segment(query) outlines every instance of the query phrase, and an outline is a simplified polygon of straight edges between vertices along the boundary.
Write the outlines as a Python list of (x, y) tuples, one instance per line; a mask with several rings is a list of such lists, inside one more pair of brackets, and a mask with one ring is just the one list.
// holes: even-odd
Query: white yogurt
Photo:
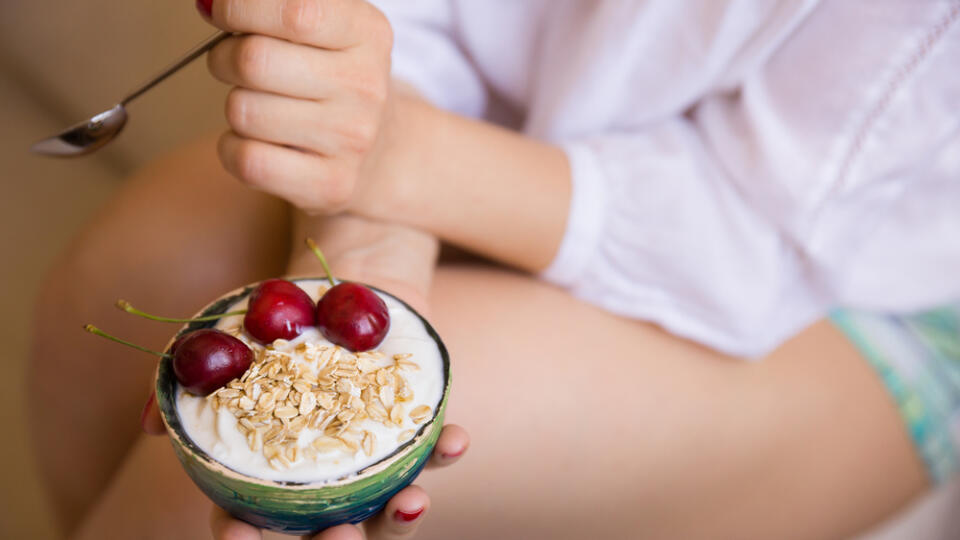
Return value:
[[(205, 398), (192, 395), (179, 388), (177, 402), (178, 412), (186, 434), (212, 458), (238, 472), (257, 478), (281, 481), (312, 482), (343, 478), (383, 459), (413, 436), (408, 434), (403, 440), (397, 438), (402, 434), (420, 428), (409, 417), (410, 411), (420, 405), (429, 405), (432, 417), (441, 400), (444, 382), (443, 365), (439, 349), (418, 317), (393, 298), (380, 294), (389, 309), (391, 326), (387, 336), (376, 350), (383, 353), (382, 365), (391, 365), (395, 354), (412, 354), (408, 360), (417, 364), (420, 370), (404, 371), (404, 376), (413, 393), (413, 400), (406, 403), (402, 425), (390, 427), (370, 419), (359, 422), (357, 428), (371, 432), (376, 438), (372, 454), (368, 455), (363, 451), (336, 450), (322, 453), (315, 459), (303, 455), (288, 467), (279, 469), (272, 467), (261, 451), (253, 451), (238, 427), (238, 419), (224, 407), (217, 412)], [(286, 345), (280, 344), (276, 350), (286, 350), (302, 363), (309, 361), (294, 350), (298, 344), (305, 342), (312, 345), (334, 347), (315, 329), (311, 328)], [(305, 280), (296, 283), (316, 301), (324, 281)], [(323, 433), (306, 427), (299, 435), (297, 445), (304, 448)], [(233, 316), (218, 321), (217, 328), (228, 329), (242, 325), (242, 316)], [(247, 298), (230, 307), (228, 311), (246, 309)], [(256, 343), (244, 332), (237, 337), (249, 344)]]

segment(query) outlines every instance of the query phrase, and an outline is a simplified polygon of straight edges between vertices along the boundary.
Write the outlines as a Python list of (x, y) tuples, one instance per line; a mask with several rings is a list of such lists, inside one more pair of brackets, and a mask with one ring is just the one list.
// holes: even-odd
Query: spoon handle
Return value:
[(229, 32), (220, 31), (212, 35), (186, 53), (178, 60), (172, 63), (150, 80), (123, 98), (120, 102), (121, 105), (126, 105), (149, 90), (180, 69), (188, 64), (231, 35)]

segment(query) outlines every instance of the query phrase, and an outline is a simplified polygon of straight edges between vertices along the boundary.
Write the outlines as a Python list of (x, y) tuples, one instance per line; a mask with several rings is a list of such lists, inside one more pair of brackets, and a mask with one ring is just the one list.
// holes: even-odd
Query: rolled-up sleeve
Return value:
[[(590, 302), (625, 316), (650, 320), (679, 335), (735, 355), (753, 357), (766, 353), (838, 305), (902, 313), (960, 300), (960, 181), (960, 118), (955, 107), (960, 80), (947, 74), (960, 54), (960, 10), (934, 5), (908, 19), (894, 16), (864, 27), (842, 26), (860, 15), (847, 5), (833, 5), (831, 11), (817, 12), (787, 43), (735, 87), (707, 94), (683, 114), (633, 127), (561, 141), (571, 164), (573, 195), (565, 238), (544, 277)], [(856, 53), (837, 47), (838, 25), (851, 29), (849, 38), (863, 45)]]
[(570, 290), (576, 295), (613, 312), (658, 323), (671, 332), (735, 355), (752, 356), (765, 352), (823, 312), (826, 299), (809, 278), (803, 255), (764, 217), (753, 210), (706, 148), (692, 123), (680, 117), (648, 130), (600, 136), (564, 143), (571, 165), (573, 194), (566, 233), (555, 259), (543, 275), (546, 279)]
[[(872, 10), (867, 21), (861, 5), (810, 2), (702, 2), (694, 13), (674, 2), (599, 2), (586, 19), (580, 10), (551, 9), (537, 46), (536, 78), (524, 78), (531, 69), (508, 71), (519, 77), (526, 133), (564, 148), (570, 163), (572, 194), (564, 238), (544, 278), (611, 312), (656, 323), (675, 334), (737, 356), (755, 357), (770, 351), (837, 305), (902, 312), (960, 298), (960, 248), (958, 161), (960, 79), (952, 76), (959, 53), (960, 12), (955, 5), (939, 4)], [(469, 116), (480, 116), (487, 106), (484, 82), (457, 38), (458, 3), (437, 0), (379, 1), (395, 29), (394, 72), (438, 106)], [(503, 47), (499, 12), (471, 49), (490, 66), (489, 81), (504, 65), (480, 53), (488, 48), (513, 56), (515, 47)]]

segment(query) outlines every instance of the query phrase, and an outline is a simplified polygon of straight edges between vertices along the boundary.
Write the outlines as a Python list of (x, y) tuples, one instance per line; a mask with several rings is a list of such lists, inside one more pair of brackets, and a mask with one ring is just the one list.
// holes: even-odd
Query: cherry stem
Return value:
[(333, 278), (332, 273), (324, 256), (312, 238), (306, 238), (306, 244), (313, 252), (319, 260), (326, 273), (331, 286), (335, 286), (337, 285)]
[(91, 333), (144, 352), (152, 354), (162, 358), (172, 358), (172, 355), (152, 350), (118, 338), (104, 332), (98, 328), (90, 324), (84, 325), (84, 330)]
[(225, 317), (236, 315), (242, 315), (247, 313), (247, 310), (242, 310), (213, 315), (211, 315), (190, 319), (162, 317), (149, 314), (134, 307), (127, 301), (120, 299), (115, 304), (118, 308), (128, 313), (152, 320), (163, 322), (178, 323), (183, 323), (202, 322), (218, 320)]

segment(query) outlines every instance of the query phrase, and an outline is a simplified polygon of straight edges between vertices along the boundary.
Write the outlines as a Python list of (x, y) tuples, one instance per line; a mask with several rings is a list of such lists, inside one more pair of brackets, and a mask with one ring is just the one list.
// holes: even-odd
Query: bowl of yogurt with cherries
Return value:
[[(443, 342), (427, 321), (404, 302), (381, 290), (340, 282), (336, 288), (324, 278), (265, 281), (230, 292), (205, 307), (196, 318), (205, 319), (185, 325), (170, 342), (156, 372), (157, 401), (176, 454), (189, 476), (210, 499), (233, 515), (259, 527), (292, 534), (309, 534), (344, 522), (359, 522), (378, 512), (394, 494), (411, 483), (425, 465), (440, 434), (451, 382), (449, 357)], [(206, 373), (191, 373), (189, 353), (206, 354)], [(230, 343), (219, 349), (199, 338), (204, 333), (213, 334)], [(213, 384), (206, 384), (212, 371), (219, 377)]]

